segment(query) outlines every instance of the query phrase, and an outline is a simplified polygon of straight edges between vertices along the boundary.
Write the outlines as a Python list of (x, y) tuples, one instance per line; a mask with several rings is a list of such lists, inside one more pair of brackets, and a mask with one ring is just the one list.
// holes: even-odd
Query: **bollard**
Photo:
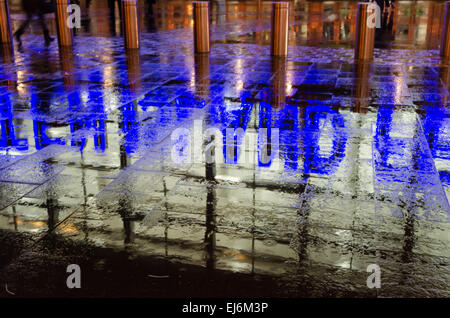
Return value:
[(7, 0), (0, 0), (0, 39), (2, 44), (5, 45), (13, 47), (12, 46), (12, 36), (10, 22), (9, 9)]
[(287, 56), (288, 40), (288, 32), (289, 22), (288, 24), (289, 16), (289, 2), (274, 2), (272, 5), (272, 22), (271, 45), (271, 54), (274, 56)]
[(193, 7), (194, 19), (194, 45), (196, 53), (210, 53), (210, 46), (209, 23), (209, 2), (203, 1), (197, 1), (193, 2), (194, 8)]
[(124, 37), (125, 47), (128, 49), (138, 49), (140, 45), (139, 35), (138, 12), (138, 7), (137, 0), (122, 0), (122, 19), (123, 23)]
[(72, 30), (67, 23), (69, 15), (68, 10), (69, 0), (55, 0), (56, 6), (56, 17), (57, 31), (59, 47), (69, 47), (73, 45)]
[(445, 8), (444, 19), (443, 28), (441, 38), (441, 40), (440, 55), (444, 58), (448, 60), (450, 56), (450, 1), (445, 2)]
[(372, 60), (373, 56), (375, 35), (375, 29), (376, 25), (367, 19), (372, 19), (371, 13), (376, 13), (376, 4), (368, 2), (363, 3), (358, 3), (357, 8), (356, 32), (355, 49), (354, 59), (364, 61)]

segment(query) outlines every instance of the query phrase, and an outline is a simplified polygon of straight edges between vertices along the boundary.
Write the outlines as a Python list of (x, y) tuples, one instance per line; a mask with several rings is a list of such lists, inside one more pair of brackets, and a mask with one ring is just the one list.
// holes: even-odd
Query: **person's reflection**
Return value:
[(297, 229), (297, 236), (298, 240), (297, 251), (299, 259), (299, 265), (306, 265), (308, 257), (307, 250), (308, 243), (309, 221), (310, 211), (309, 204), (310, 204), (308, 199), (304, 197), (302, 206), (298, 212)]
[(119, 206), (119, 213), (122, 219), (124, 228), (124, 243), (127, 244), (132, 242), (134, 237), (134, 221), (132, 217), (132, 200), (126, 193), (122, 193), (121, 195), (120, 193)]
[(207, 186), (206, 214), (206, 225), (205, 236), (204, 243), (205, 241), (206, 261), (206, 267), (209, 269), (213, 269), (215, 266), (215, 254), (214, 254), (216, 243), (216, 200), (217, 202), (216, 196), (215, 183), (209, 183)]
[[(411, 152), (412, 154), (412, 169), (408, 169), (409, 177), (408, 182), (404, 191), (402, 201), (406, 204), (403, 208), (404, 228), (404, 236), (402, 250), (401, 261), (405, 264), (409, 264), (414, 262), (414, 254), (413, 250), (417, 241), (416, 228), (415, 224), (417, 221), (417, 207), (420, 203), (416, 196), (420, 189), (421, 185), (417, 179), (417, 171), (421, 169), (422, 161), (420, 138), (419, 134), (423, 134), (417, 125), (414, 134), (415, 143)], [(402, 284), (409, 280), (411, 273), (410, 269), (402, 272), (401, 283)]]
[[(133, 242), (134, 230), (134, 221), (132, 217), (132, 213), (133, 209), (132, 203), (133, 199), (129, 194), (127, 188), (131, 186), (128, 180), (124, 180), (123, 186), (126, 190), (119, 194), (120, 198), (118, 204), (118, 211), (123, 223), (124, 229), (124, 243), (127, 244)], [(125, 146), (121, 145), (120, 148), (120, 166), (122, 170), (129, 166), (129, 159), (125, 150)]]
[[(34, 93), (31, 97), (31, 111), (33, 118), (33, 125), (35, 142), (35, 146), (38, 150), (52, 143), (60, 143), (60, 139), (50, 139), (46, 134), (46, 130), (48, 126), (59, 126), (62, 124), (49, 122), (51, 102), (53, 95), (60, 92), (54, 92), (49, 89), (54, 83), (48, 80), (41, 80), (37, 79), (32, 81)], [(44, 72), (52, 73), (56, 71), (54, 63), (50, 63), (49, 51), (44, 51), (40, 54), (37, 54), (30, 59), (30, 74), (41, 74)]]
[(206, 142), (205, 153), (205, 174), (207, 182), (206, 218), (206, 226), (204, 244), (205, 242), (206, 262), (206, 267), (212, 270), (215, 266), (215, 256), (214, 252), (216, 243), (216, 218), (215, 214), (216, 206), (216, 201), (215, 178), (216, 174), (215, 155), (215, 135), (207, 136)]

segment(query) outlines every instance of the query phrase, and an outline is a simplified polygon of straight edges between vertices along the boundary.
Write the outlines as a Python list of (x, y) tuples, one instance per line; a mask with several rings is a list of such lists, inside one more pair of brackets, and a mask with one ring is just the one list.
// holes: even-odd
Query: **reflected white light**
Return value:
[(223, 175), (216, 175), (216, 177), (215, 178), (219, 180), (227, 181), (231, 182), (235, 182), (237, 183), (241, 181), (242, 180), (238, 177), (229, 176)]

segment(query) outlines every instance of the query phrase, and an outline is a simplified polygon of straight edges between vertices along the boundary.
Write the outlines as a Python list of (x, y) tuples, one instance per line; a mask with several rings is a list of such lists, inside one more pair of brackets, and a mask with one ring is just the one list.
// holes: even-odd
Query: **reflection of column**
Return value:
[(120, 194), (120, 198), (118, 203), (119, 205), (119, 210), (118, 210), (123, 222), (124, 230), (124, 243), (126, 244), (132, 242), (133, 238), (134, 230), (134, 221), (132, 217), (133, 208), (132, 205), (132, 199), (128, 194), (124, 192), (124, 193)]
[(284, 105), (286, 97), (286, 58), (282, 57), (278, 57), (272, 56), (272, 72), (274, 73), (272, 94), (272, 98), (271, 102), (273, 107), (279, 107)]
[[(215, 157), (215, 135), (213, 134), (209, 136), (208, 135), (205, 143), (205, 176), (207, 181), (215, 181), (216, 172)], [(206, 150), (207, 148), (208, 150), (207, 152)]]
[(210, 89), (210, 59), (209, 54), (195, 54), (195, 79), (196, 95), (202, 98), (207, 103), (209, 99)]
[[(133, 237), (134, 223), (132, 216), (133, 208), (132, 204), (133, 200), (127, 191), (125, 191), (120, 194), (118, 205), (119, 203), (118, 211), (122, 219), (124, 228), (124, 243), (126, 244), (132, 242)], [(120, 168), (123, 169), (129, 166), (129, 159), (127, 154), (125, 150), (125, 146), (120, 144)], [(124, 180), (124, 187), (126, 188), (131, 186), (127, 180)]]
[(120, 168), (123, 169), (129, 166), (129, 159), (126, 151), (125, 150), (125, 145), (120, 145)]
[(2, 43), (1, 46), (1, 52), (2, 62), (5, 63), (13, 63), (14, 61), (14, 50), (12, 46), (4, 43)]
[[(411, 150), (412, 155), (411, 159), (410, 166), (415, 168), (408, 171), (409, 176), (408, 184), (403, 193), (403, 200), (406, 204), (403, 214), (404, 222), (404, 232), (401, 259), (404, 264), (411, 264), (414, 259), (414, 251), (417, 239), (415, 224), (417, 220), (416, 214), (419, 210), (417, 208), (419, 204), (416, 194), (421, 186), (413, 173), (421, 164), (422, 156), (420, 155), (421, 151), (421, 145), (420, 140), (423, 135), (423, 131), (415, 124), (414, 135), (413, 139), (415, 142)], [(400, 283), (403, 284), (411, 278), (411, 271), (407, 270), (402, 272)]]
[(308, 257), (308, 253), (307, 248), (309, 240), (309, 226), (310, 206), (309, 197), (305, 196), (303, 199), (300, 210), (298, 212), (298, 218), (296, 223), (297, 227), (297, 244), (296, 249), (299, 260), (299, 264), (301, 265), (300, 270), (304, 266), (308, 266), (307, 261)]
[(216, 244), (216, 197), (215, 183), (211, 183), (207, 185), (206, 215), (206, 225), (205, 238), (206, 264), (207, 269), (213, 269), (215, 266), (215, 257), (214, 252)]
[(49, 232), (53, 231), (58, 223), (59, 217), (59, 211), (58, 202), (54, 195), (53, 191), (51, 190), (50, 189), (50, 193), (47, 194), (47, 198), (46, 202), (48, 217), (48, 230)]
[(61, 47), (59, 52), (60, 54), (61, 67), (63, 71), (63, 80), (66, 91), (70, 91), (74, 88), (75, 88), (76, 83), (75, 72), (74, 61), (74, 57), (72, 47)]
[(369, 82), (370, 64), (361, 62), (359, 62), (354, 64), (356, 69), (355, 70), (355, 105), (354, 112), (360, 113), (363, 112), (367, 112), (368, 104), (368, 99), (370, 91), (369, 89), (370, 85)]
[(138, 49), (127, 49), (126, 52), (126, 58), (128, 78), (128, 83), (132, 92), (136, 93), (140, 90), (141, 86), (141, 73), (140, 58), (140, 54)]

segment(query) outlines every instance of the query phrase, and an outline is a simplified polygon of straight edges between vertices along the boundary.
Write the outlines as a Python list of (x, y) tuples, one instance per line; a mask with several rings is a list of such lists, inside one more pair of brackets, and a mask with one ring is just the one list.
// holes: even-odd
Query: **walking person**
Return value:
[(19, 28), (14, 34), (16, 39), (19, 44), (19, 48), (22, 46), (21, 37), (27, 27), (31, 21), (34, 15), (38, 15), (40, 25), (41, 25), (45, 41), (45, 45), (48, 46), (55, 39), (49, 36), (49, 31), (45, 23), (44, 14), (47, 13), (45, 9), (48, 9), (48, 5), (52, 5), (51, 1), (33, 0), (22, 0), (22, 7), (26, 14), (26, 19)]

